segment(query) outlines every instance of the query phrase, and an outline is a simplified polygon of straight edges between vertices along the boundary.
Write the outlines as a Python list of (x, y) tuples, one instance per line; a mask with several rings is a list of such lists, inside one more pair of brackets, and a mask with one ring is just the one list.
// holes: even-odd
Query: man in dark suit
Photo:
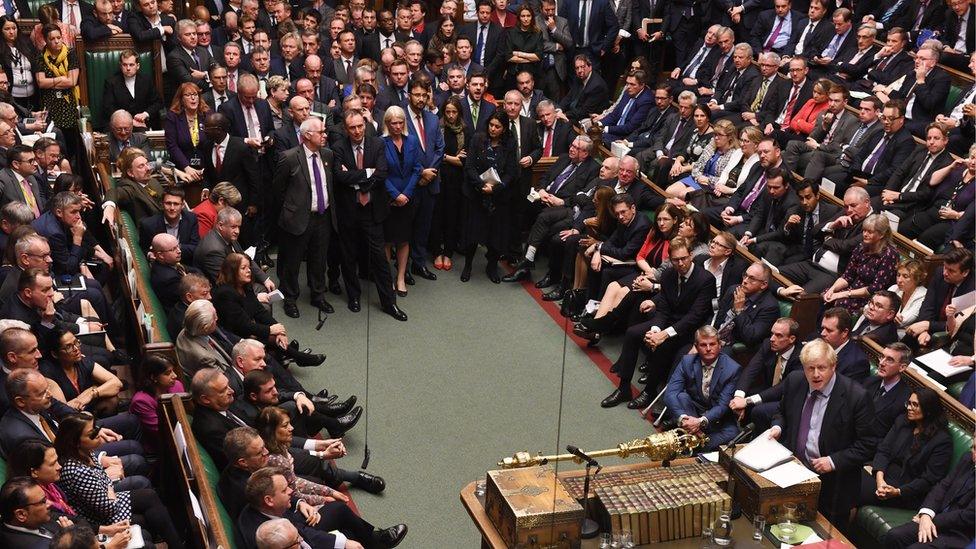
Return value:
[(974, 487), (973, 468), (976, 457), (976, 445), (973, 445), (968, 453), (962, 457), (950, 473), (930, 490), (916, 516), (905, 524), (889, 530), (882, 538), (882, 546), (897, 549), (909, 547), (935, 547), (944, 548), (965, 546), (972, 541), (976, 506)]
[(971, 250), (960, 248), (953, 248), (944, 254), (942, 269), (933, 274), (927, 286), (928, 290), (919, 312), (918, 320), (906, 328), (906, 343), (916, 342), (923, 346), (928, 345), (932, 335), (946, 330), (946, 307), (950, 304), (953, 297), (961, 296), (973, 291), (974, 287), (973, 254)]
[(408, 107), (409, 85), (410, 79), (409, 66), (405, 59), (396, 59), (388, 69), (390, 85), (381, 91), (376, 99), (377, 104), (381, 106), (384, 110), (390, 106), (395, 105), (399, 106), (404, 109)]
[(336, 81), (328, 75), (323, 73), (323, 60), (317, 55), (306, 55), (303, 66), (304, 76), (312, 82), (315, 93), (315, 99), (331, 107), (337, 106), (340, 101), (340, 92), (339, 87)]
[(150, 283), (164, 310), (168, 311), (180, 301), (180, 283), (183, 276), (188, 273), (199, 273), (200, 271), (193, 267), (186, 266), (181, 263), (182, 254), (178, 240), (174, 236), (164, 233), (158, 233), (151, 241), (151, 246), (147, 248), (153, 253), (150, 275)]
[(179, 45), (175, 47), (166, 56), (168, 83), (173, 93), (182, 84), (186, 82), (193, 82), (202, 92), (210, 88), (207, 79), (207, 70), (213, 61), (208, 51), (198, 46), (196, 29), (196, 25), (190, 20), (183, 20), (176, 25)]
[(485, 131), (487, 127), (487, 120), (495, 110), (495, 106), (484, 99), (486, 83), (486, 78), (484, 74), (474, 74), (468, 80), (466, 98), (461, 101), (461, 112), (466, 124), (466, 141), (470, 139), (475, 132)]
[(877, 375), (872, 375), (864, 381), (864, 386), (868, 394), (872, 399), (875, 411), (876, 435), (882, 439), (887, 433), (896, 419), (905, 414), (905, 405), (912, 391), (907, 381), (903, 382), (902, 375), (912, 361), (912, 352), (908, 346), (898, 341), (885, 346), (878, 361)]
[(853, 324), (852, 317), (846, 309), (839, 307), (831, 307), (824, 312), (821, 321), (820, 338), (830, 344), (837, 356), (836, 368), (837, 372), (854, 381), (861, 383), (870, 375), (870, 365), (867, 357), (857, 342), (852, 340), (852, 332)]
[(646, 216), (638, 214), (635, 199), (628, 193), (619, 193), (610, 198), (610, 208), (618, 224), (608, 238), (590, 245), (583, 253), (589, 264), (588, 293), (590, 299), (599, 301), (609, 283), (634, 270), (627, 263), (634, 261), (650, 229), (650, 223)]
[(174, 46), (177, 41), (175, 36), (176, 20), (173, 16), (162, 14), (158, 8), (158, 4), (143, 0), (139, 3), (136, 11), (130, 13), (128, 21), (130, 32), (134, 40), (138, 45), (158, 40), (162, 41), (164, 52), (169, 52)]
[(901, 299), (897, 294), (888, 290), (879, 290), (873, 294), (864, 308), (863, 313), (854, 324), (851, 331), (852, 337), (858, 339), (869, 338), (879, 345), (884, 346), (895, 342), (899, 339), (898, 334), (898, 325), (894, 320), (901, 307)]
[[(828, 94), (828, 108), (819, 114), (812, 130), (806, 140), (798, 139), (790, 140), (783, 151), (784, 164), (791, 170), (802, 174), (816, 151), (820, 151), (828, 156), (819, 159), (820, 166), (814, 167), (822, 172), (822, 163), (826, 158), (839, 156), (841, 150), (849, 142), (859, 128), (858, 116), (847, 111), (848, 91), (843, 85), (836, 85), (831, 88)], [(864, 103), (873, 106), (871, 102)]]
[(220, 107), (219, 112), (225, 115), (230, 121), (230, 134), (244, 139), (249, 146), (257, 148), (265, 137), (271, 134), (274, 130), (273, 116), (267, 101), (258, 97), (259, 85), (257, 78), (250, 74), (243, 74), (238, 81), (238, 96), (230, 99)]
[(702, 85), (707, 85), (714, 73), (717, 59), (722, 52), (717, 46), (721, 25), (715, 24), (707, 28), (702, 38), (701, 38), (687, 51), (692, 53), (685, 59), (676, 59), (677, 66), (671, 71), (669, 84), (674, 94), (686, 89), (693, 90)]
[(379, 61), (382, 50), (389, 48), (396, 42), (404, 43), (406, 40), (400, 33), (396, 31), (396, 23), (393, 13), (387, 9), (382, 9), (377, 12), (377, 25), (376, 32), (366, 38), (360, 45), (362, 58), (363, 57)]
[[(780, 199), (785, 201), (786, 191), (785, 180), (786, 174), (783, 167), (781, 150), (777, 141), (770, 137), (765, 137), (758, 145), (759, 164), (753, 166), (753, 170), (731, 196), (725, 207), (717, 206), (705, 209), (704, 213), (712, 224), (729, 232), (741, 239), (750, 228), (754, 219), (762, 210), (761, 204), (768, 192), (767, 184), (770, 176), (783, 177), (784, 181), (783, 194)], [(744, 245), (751, 242), (743, 240)], [(761, 228), (768, 229), (768, 225)]]
[(725, 111), (735, 112), (738, 107), (740, 113), (747, 107), (746, 102), (751, 100), (755, 93), (755, 85), (760, 76), (760, 72), (752, 63), (752, 48), (745, 44), (740, 44), (734, 47), (731, 60), (719, 78), (713, 94), (707, 99), (707, 104), (713, 114)]
[(947, 11), (944, 4), (938, 4), (934, 5), (930, 2), (921, 0), (910, 0), (906, 9), (900, 10), (892, 22), (892, 26), (900, 26), (910, 33), (912, 42), (916, 42), (922, 29), (944, 29), (945, 16)]
[(633, 153), (639, 163), (641, 171), (649, 175), (653, 181), (661, 181), (664, 174), (668, 174), (673, 163), (673, 157), (677, 156), (678, 152), (686, 149), (695, 131), (694, 123), (692, 118), (697, 98), (693, 92), (686, 90), (679, 94), (677, 112), (664, 121), (652, 142), (646, 148), (640, 149), (636, 140)]
[(336, 203), (343, 255), (343, 273), (349, 310), (356, 312), (361, 310), (360, 296), (362, 292), (357, 274), (357, 258), (363, 241), (366, 246), (367, 262), (380, 299), (381, 309), (398, 321), (407, 321), (407, 315), (397, 307), (389, 264), (386, 258), (383, 243), (382, 225), (389, 213), (389, 197), (384, 184), (387, 172), (387, 166), (383, 141), (379, 138), (365, 136), (365, 121), (360, 113), (347, 112), (344, 116), (346, 135), (333, 146), (334, 158), (333, 168), (336, 184)]
[(834, 33), (827, 45), (811, 59), (811, 77), (820, 78), (833, 71), (833, 67), (835, 60), (847, 58), (852, 55), (858, 49), (857, 34), (852, 21), (853, 14), (848, 8), (839, 8), (833, 11), (832, 18)]
[(568, 92), (558, 104), (562, 114), (572, 123), (576, 124), (580, 120), (602, 111), (609, 102), (610, 90), (600, 74), (593, 70), (593, 62), (583, 54), (578, 54), (574, 59), (574, 66), (576, 78), (572, 80)]
[[(0, 493), (0, 509), (3, 509), (4, 520), (0, 527), (0, 538), (5, 546), (26, 549), (46, 549), (54, 545), (52, 539), (62, 531), (62, 525), (52, 513), (46, 502), (44, 490), (31, 478), (27, 477), (11, 478), (4, 484)], [(121, 535), (117, 543), (125, 535)]]
[(313, 306), (328, 312), (333, 307), (324, 299), (327, 292), (326, 273), (326, 253), (332, 233), (338, 228), (336, 210), (333, 206), (334, 195), (332, 167), (334, 162), (332, 151), (325, 147), (324, 123), (316, 118), (309, 118), (301, 124), (302, 145), (284, 152), (277, 165), (273, 186), (276, 195), (282, 196), (282, 205), (278, 221), (279, 229), (290, 235), (289, 244), (280, 249), (278, 263), (278, 277), (285, 297), (284, 312), (293, 319), (299, 316), (296, 300), (301, 292), (298, 277), (302, 259), (308, 257), (308, 278)]
[(737, 415), (740, 423), (755, 422), (758, 432), (768, 428), (779, 406), (783, 388), (782, 381), (792, 372), (801, 369), (799, 346), (795, 345), (800, 324), (788, 317), (781, 317), (774, 322), (770, 330), (768, 339), (763, 342), (740, 376), (732, 399), (729, 404), (730, 409)]
[(809, 70), (807, 62), (804, 58), (797, 57), (792, 59), (789, 64), (789, 80), (778, 79), (769, 89), (755, 117), (756, 124), (768, 135), (782, 128), (788, 127), (792, 118), (812, 96), (813, 80), (807, 77)]
[(752, 250), (766, 240), (776, 238), (790, 216), (797, 214), (800, 208), (796, 195), (792, 191), (788, 182), (792, 178), (788, 172), (780, 168), (771, 168), (766, 171), (766, 189), (757, 200), (759, 206), (752, 210), (752, 216), (747, 229), (739, 242)]
[(953, 159), (947, 147), (948, 139), (940, 128), (934, 128), (926, 132), (926, 146), (917, 147), (908, 158), (899, 159), (899, 165), (893, 172), (889, 180), (880, 188), (871, 184), (866, 187), (869, 193), (873, 195), (872, 203), (875, 210), (890, 212), (900, 219), (910, 219), (915, 212), (927, 208), (934, 193), (934, 187), (930, 182), (933, 174), (953, 163)]
[(753, 81), (753, 85), (745, 91), (742, 97), (728, 105), (724, 109), (713, 111), (713, 119), (727, 119), (738, 125), (748, 124), (759, 125), (758, 114), (767, 99), (772, 97), (771, 91), (779, 81), (778, 72), (781, 61), (779, 55), (772, 52), (758, 54), (759, 76)]
[(912, 70), (914, 62), (912, 57), (907, 49), (910, 45), (907, 31), (899, 27), (894, 27), (889, 30), (886, 37), (886, 45), (876, 53), (874, 63), (864, 76), (852, 85), (852, 91), (858, 91), (870, 93), (888, 93), (891, 84)]
[(557, 157), (568, 152), (575, 133), (570, 123), (557, 117), (555, 103), (546, 99), (539, 103), (535, 111), (539, 121), (539, 140), (542, 145), (541, 157)]
[(120, 21), (115, 20), (111, 2), (108, 0), (96, 0), (93, 10), (94, 17), (83, 19), (80, 24), (81, 34), (86, 41), (94, 41), (101, 40), (116, 35), (128, 32), (127, 18)]
[(687, 44), (692, 42), (702, 26), (702, 22), (708, 18), (708, 5), (694, 0), (679, 0), (672, 3), (665, 3), (665, 12), (661, 32), (669, 37), (675, 50), (675, 60), (680, 65), (689, 58)]
[(439, 129), (437, 116), (425, 108), (432, 92), (431, 84), (426, 80), (415, 78), (409, 85), (409, 107), (405, 109), (407, 133), (419, 137), (421, 152), (421, 173), (411, 201), (415, 204), (414, 230), (411, 239), (410, 251), (411, 273), (428, 280), (436, 280), (436, 275), (427, 268), (428, 255), (427, 244), (429, 238), (435, 202), (441, 190), (441, 182), (438, 172), (444, 156), (444, 143), (443, 134)]
[(595, 121), (599, 121), (603, 126), (604, 142), (608, 148), (613, 141), (626, 137), (639, 127), (646, 117), (653, 104), (653, 92), (647, 89), (646, 82), (647, 75), (642, 71), (636, 71), (626, 76), (625, 87), (625, 94), (615, 108), (609, 113), (604, 116), (591, 116)]
[(944, 45), (941, 60), (942, 64), (960, 71), (967, 71), (971, 56), (976, 50), (976, 23), (970, 2), (963, 0), (953, 0), (948, 3), (950, 9), (947, 13), (944, 28), (944, 32), (940, 38)]
[[(803, 179), (811, 179), (819, 182), (823, 177), (826, 170), (833, 166), (845, 164), (849, 166), (856, 151), (865, 143), (873, 138), (875, 134), (882, 132), (883, 124), (878, 120), (883, 110), (883, 103), (877, 98), (872, 95), (860, 101), (853, 132), (849, 137), (841, 140), (832, 138), (830, 144), (818, 143), (818, 147), (807, 156), (802, 151), (795, 162), (787, 162), (797, 170), (802, 169)], [(839, 133), (846, 133), (844, 126), (839, 126), (835, 131), (835, 135)], [(843, 187), (839, 190), (835, 188), (835, 193), (842, 194), (847, 187)], [(818, 135), (823, 132), (815, 130)], [(796, 146), (802, 149), (801, 145)]]
[(209, 69), (211, 88), (203, 94), (202, 99), (209, 107), (211, 111), (218, 111), (222, 105), (238, 95), (228, 89), (228, 73), (227, 68), (219, 64), (213, 64)]
[(44, 210), (46, 202), (42, 193), (40, 183), (36, 177), (35, 157), (33, 149), (25, 145), (15, 145), (7, 151), (7, 167), (0, 172), (0, 207), (12, 201), (25, 202), (33, 210), (35, 217), (39, 217)]
[[(976, 138), (976, 92), (976, 83), (973, 83), (959, 96), (953, 104), (947, 106), (947, 115), (936, 115), (936, 121), (946, 125), (950, 128), (949, 137), (949, 151), (960, 157), (967, 156), (969, 148)], [(968, 67), (970, 72), (976, 74), (976, 52), (968, 56)]]
[(807, 59), (812, 59), (815, 55), (819, 54), (832, 38), (834, 31), (831, 18), (827, 17), (827, 8), (823, 0), (810, 0), (802, 28), (796, 30), (797, 36), (792, 49), (784, 53), (784, 57), (801, 56)]
[(491, 21), (491, 17), (494, 10), (493, 5), (489, 2), (479, 2), (477, 8), (477, 21), (465, 25), (461, 30), (461, 34), (469, 38), (474, 48), (473, 61), (486, 69), (491, 65), (497, 65), (494, 61), (497, 56), (502, 38), (504, 34), (504, 29), (496, 23)]
[[(691, 256), (688, 242), (681, 238), (675, 238), (670, 243), (670, 257), (673, 267), (665, 270), (661, 277), (661, 291), (652, 299), (639, 304), (642, 314), (651, 316), (649, 320), (630, 326), (626, 332), (623, 348), (614, 366), (620, 379), (617, 389), (601, 402), (601, 407), (612, 407), (629, 400), (628, 408), (641, 409), (650, 404), (655, 388), (666, 377), (675, 353), (690, 342), (693, 330), (707, 321), (712, 312), (711, 302), (716, 292), (714, 276), (706, 270), (695, 265)], [(646, 387), (632, 400), (631, 382), (641, 347), (649, 348), (646, 361), (654, 370)]]
[(518, 171), (510, 186), (513, 199), (509, 207), (509, 214), (514, 223), (514, 227), (510, 232), (511, 239), (508, 245), (508, 250), (517, 256), (521, 253), (522, 231), (532, 225), (532, 219), (526, 214), (527, 202), (518, 198), (526, 196), (532, 184), (532, 165), (541, 158), (542, 150), (537, 122), (531, 117), (522, 115), (522, 95), (516, 90), (509, 90), (504, 96), (502, 106), (515, 150), (515, 157), (518, 164)]
[(937, 66), (941, 52), (934, 46), (922, 46), (915, 55), (915, 71), (907, 74), (900, 88), (891, 90), (888, 97), (892, 99), (903, 99), (906, 103), (905, 116), (907, 120), (906, 126), (913, 135), (924, 138), (926, 126), (934, 120), (937, 115), (942, 113), (951, 87), (951, 79), (946, 71)]
[(874, 43), (878, 31), (873, 25), (864, 24), (856, 29), (856, 46), (848, 48), (842, 52), (829, 64), (830, 72), (827, 77), (837, 82), (852, 83), (863, 77), (875, 62), (875, 55), (882, 49)]
[(284, 152), (299, 146), (301, 143), (301, 133), (300, 126), (305, 120), (309, 118), (311, 109), (308, 100), (299, 95), (295, 95), (288, 101), (288, 123), (283, 122), (282, 126), (274, 131), (272, 135), (274, 142), (273, 156), (274, 160), (273, 164), (276, 165)]
[(142, 128), (160, 128), (160, 112), (163, 108), (163, 103), (151, 77), (139, 71), (139, 63), (138, 56), (134, 50), (124, 50), (120, 58), (120, 72), (107, 79), (104, 84), (102, 106), (103, 120), (98, 121), (100, 128), (108, 126), (110, 116), (118, 110), (122, 109), (131, 114), (134, 121)]
[[(769, 279), (772, 275), (770, 268), (761, 262), (755, 262), (747, 268), (741, 278), (741, 284), (729, 286), (719, 301), (718, 308), (712, 326), (717, 330), (717, 334), (723, 345), (729, 348), (735, 343), (741, 343), (749, 349), (760, 343), (769, 333), (771, 327), (779, 315), (779, 305), (775, 296), (769, 289)], [(723, 286), (728, 275), (723, 273)]]
[(805, 179), (792, 185), (798, 200), (799, 207), (797, 211), (787, 217), (777, 230), (758, 237), (755, 252), (774, 265), (785, 265), (808, 259), (813, 257), (815, 240), (825, 224), (837, 215), (841, 209), (827, 201), (820, 201), (818, 181)]
[(142, 220), (139, 226), (139, 240), (144, 252), (148, 250), (155, 236), (162, 233), (166, 233), (176, 237), (183, 255), (188, 258), (192, 258), (200, 239), (197, 218), (195, 214), (185, 208), (185, 191), (178, 187), (170, 187), (165, 189), (162, 197), (163, 211), (160, 213)]
[[(242, 218), (240, 212), (232, 207), (227, 206), (218, 213), (214, 227), (199, 243), (193, 257), (193, 264), (203, 272), (214, 284), (227, 255), (231, 253), (245, 253), (238, 241)], [(253, 279), (255, 283), (261, 285), (269, 292), (274, 291), (275, 284), (254, 260), (249, 260)]]
[(134, 122), (133, 118), (127, 110), (120, 109), (109, 113), (112, 115), (108, 118), (109, 142), (109, 160), (114, 163), (125, 148), (133, 147), (141, 150), (149, 156), (151, 146), (144, 132), (133, 132)]
[(569, 30), (574, 42), (576, 52), (587, 55), (598, 66), (603, 55), (610, 52), (620, 29), (614, 9), (609, 2), (602, 0), (593, 0), (589, 2), (581, 2), (577, 0), (568, 0), (562, 6), (560, 15), (565, 16), (569, 24)]
[(870, 398), (860, 385), (841, 374), (837, 369), (837, 355), (826, 341), (815, 340), (806, 344), (800, 354), (804, 372), (794, 372), (784, 380), (783, 398), (770, 430), (764, 435), (777, 439), (807, 466), (820, 475), (821, 485), (818, 508), (832, 523), (842, 528), (846, 527), (850, 513), (858, 497), (863, 464), (871, 458), (877, 441), (873, 428), (873, 406)]
[[(590, 157), (591, 141), (587, 136), (577, 136), (570, 148), (568, 153), (560, 155), (545, 174), (540, 178), (537, 192), (540, 197), (530, 207), (530, 215), (535, 218), (528, 233), (526, 253), (523, 260), (518, 263), (514, 272), (501, 279), (506, 282), (515, 282), (530, 278), (538, 248), (553, 235), (572, 226), (574, 209), (572, 203), (574, 198), (597, 174), (600, 166)], [(538, 283), (544, 287), (551, 284), (543, 284), (544, 279)], [(559, 280), (547, 280), (554, 283)]]
[(701, 451), (712, 451), (731, 440), (738, 431), (734, 416), (728, 407), (741, 372), (741, 366), (728, 355), (721, 352), (722, 344), (717, 331), (712, 326), (704, 326), (695, 331), (695, 354), (682, 356), (668, 381), (664, 396), (668, 416), (676, 422), (677, 426), (693, 434), (701, 433), (707, 436), (710, 442)]
[(789, 54), (793, 52), (807, 23), (804, 14), (792, 9), (792, 4), (790, 0), (774, 0), (773, 9), (763, 11), (758, 14), (755, 25), (751, 28), (751, 38), (749, 42), (755, 52), (762, 52), (773, 51), (779, 54)]
[(209, 113), (204, 121), (204, 132), (207, 138), (203, 148), (203, 166), (205, 186), (211, 189), (219, 183), (225, 181), (234, 185), (241, 195), (241, 200), (236, 206), (246, 215), (243, 241), (247, 243), (255, 243), (261, 235), (255, 234), (259, 229), (258, 216), (263, 213), (259, 208), (268, 199), (269, 189), (260, 182), (262, 178), (259, 168), (257, 156), (253, 148), (248, 146), (243, 138), (231, 134), (231, 121), (223, 112)]
[(654, 107), (649, 110), (647, 118), (629, 135), (623, 139), (631, 144), (631, 149), (642, 150), (648, 147), (656, 138), (661, 129), (672, 117), (676, 116), (677, 109), (672, 104), (673, 98), (669, 84), (661, 83), (654, 90)]

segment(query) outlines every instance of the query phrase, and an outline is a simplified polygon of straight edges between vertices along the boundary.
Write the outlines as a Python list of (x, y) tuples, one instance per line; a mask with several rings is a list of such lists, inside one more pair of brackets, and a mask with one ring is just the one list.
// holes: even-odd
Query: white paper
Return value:
[(203, 524), (206, 525), (207, 523), (203, 511), (195, 494), (192, 490), (188, 489), (189, 498), (191, 502), (192, 507), (194, 516)]
[(620, 158), (628, 154), (631, 149), (626, 142), (616, 141), (611, 144), (611, 155), (615, 157)]
[(147, 138), (163, 138), (165, 133), (164, 130), (146, 130), (145, 134)]
[(173, 430), (174, 434), (174, 441), (178, 451), (181, 455), (185, 457), (185, 462), (188, 464), (190, 460), (188, 456), (187, 444), (184, 432), (181, 423), (178, 421), (175, 425)]
[(268, 299), (271, 304), (284, 300), (284, 296), (280, 289), (277, 289), (272, 292), (268, 293)]
[(889, 211), (882, 211), (883, 215), (888, 219), (891, 230), (891, 232), (898, 232), (898, 228), (900, 220), (896, 215)]
[(500, 177), (496, 169), (492, 167), (484, 171), (480, 176), (480, 180), (485, 183), (491, 183), (496, 184), (500, 183)]
[(131, 535), (130, 540), (125, 549), (140, 549), (145, 546), (140, 524), (130, 524), (129, 529)]
[(941, 348), (926, 354), (917, 357), (916, 360), (927, 368), (938, 373), (947, 379), (962, 373), (969, 372), (972, 368), (969, 366), (950, 366), (948, 363), (953, 356)]
[(820, 189), (830, 194), (834, 194), (836, 187), (835, 183), (827, 178), (823, 178), (820, 185)]
[(928, 382), (942, 390), (947, 390), (946, 386), (943, 385), (931, 378), (927, 370), (914, 363), (908, 365), (909, 370), (910, 369), (922, 377), (929, 381)]
[(761, 476), (783, 488), (787, 488), (818, 476), (817, 474), (795, 461), (790, 461), (781, 465), (760, 473)]
[(734, 456), (735, 461), (746, 467), (758, 472), (765, 471), (790, 460), (792, 456), (791, 451), (777, 441), (761, 435), (738, 451)]
[(956, 311), (960, 312), (976, 305), (976, 290), (963, 295), (954, 297), (951, 301), (951, 305), (955, 307)]
[(246, 255), (252, 260), (254, 259), (256, 252), (256, 246), (252, 246), (243, 251), (245, 255)]
[(719, 452), (717, 451), (699, 454), (707, 460), (713, 463), (718, 463), (719, 459)]
[(371, 177), (372, 177), (373, 173), (375, 173), (375, 168), (365, 168), (366, 175), (367, 179)]
[(829, 272), (837, 274), (840, 258), (838, 254), (832, 251), (825, 251), (818, 262), (820, 266)]
[(866, 92), (856, 91), (850, 91), (849, 94), (852, 97), (861, 100), (867, 98), (870, 94)]

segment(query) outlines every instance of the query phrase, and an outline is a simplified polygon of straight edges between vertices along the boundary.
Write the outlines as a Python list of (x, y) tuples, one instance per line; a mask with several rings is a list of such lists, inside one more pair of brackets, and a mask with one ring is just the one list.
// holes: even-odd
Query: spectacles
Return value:
[(69, 343), (67, 343), (62, 345), (62, 349), (65, 350), (79, 349), (81, 346), (81, 342), (77, 340), (74, 341)]
[(918, 402), (906, 401), (905, 406), (906, 409), (916, 409), (920, 408), (920, 404)]
[(38, 501), (34, 502), (28, 502), (23, 506), (28, 507), (41, 504), (46, 505), (48, 501), (46, 497), (41, 497), (43, 498)]
[(89, 439), (93, 440), (97, 439), (99, 435), (102, 428), (101, 426), (95, 426), (87, 435)]
[(724, 249), (731, 250), (732, 248), (716, 240), (709, 241), (709, 245), (712, 245), (717, 246)]
[(691, 260), (691, 256), (689, 255), (680, 257), (674, 256), (672, 255), (670, 258), (673, 264), (674, 263), (683, 263)]

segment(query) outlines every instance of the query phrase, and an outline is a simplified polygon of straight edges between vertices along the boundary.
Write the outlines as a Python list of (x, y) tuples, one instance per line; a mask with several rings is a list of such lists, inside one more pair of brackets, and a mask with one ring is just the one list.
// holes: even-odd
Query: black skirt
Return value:
[(397, 244), (409, 242), (413, 231), (413, 221), (415, 214), (415, 202), (411, 199), (407, 204), (401, 207), (391, 204), (390, 212), (384, 223), (384, 236), (386, 242)]

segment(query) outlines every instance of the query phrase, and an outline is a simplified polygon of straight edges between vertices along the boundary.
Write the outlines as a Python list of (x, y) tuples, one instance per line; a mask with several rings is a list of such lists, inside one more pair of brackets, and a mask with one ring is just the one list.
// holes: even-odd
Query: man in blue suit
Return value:
[(220, 106), (219, 111), (230, 119), (231, 125), (230, 135), (243, 138), (249, 146), (258, 147), (263, 139), (274, 131), (273, 117), (267, 101), (258, 97), (259, 85), (257, 78), (250, 74), (244, 74), (239, 78), (237, 96), (228, 100)]
[(620, 29), (614, 9), (607, 0), (568, 0), (562, 4), (562, 10), (560, 14), (568, 20), (570, 33), (573, 39), (577, 53), (582, 53), (589, 56), (595, 67), (599, 66), (600, 58), (612, 48)]
[(669, 415), (676, 419), (678, 426), (693, 434), (699, 433), (708, 435), (709, 441), (702, 451), (713, 451), (733, 438), (738, 432), (736, 421), (728, 405), (732, 398), (742, 367), (728, 355), (721, 353), (721, 343), (716, 329), (707, 325), (698, 329), (695, 334), (696, 355), (685, 355), (675, 368), (667, 384), (664, 396)]
[(439, 166), (444, 156), (445, 145), (443, 135), (439, 129), (437, 116), (424, 108), (432, 92), (429, 80), (416, 78), (409, 85), (409, 107), (406, 111), (407, 115), (407, 131), (420, 137), (421, 155), (421, 175), (413, 196), (416, 210), (413, 233), (410, 247), (411, 263), (411, 272), (428, 280), (436, 280), (436, 275), (430, 271), (426, 265), (428, 257), (427, 247), (436, 197), (440, 192)]
[(486, 130), (488, 119), (495, 110), (495, 106), (484, 99), (484, 95), (487, 83), (485, 73), (477, 73), (468, 78), (467, 95), (461, 102), (462, 108), (462, 116), (466, 124), (465, 142), (470, 142), (473, 133)]
[(609, 148), (613, 141), (622, 139), (636, 130), (647, 117), (648, 112), (654, 103), (653, 91), (647, 89), (646, 83), (647, 75), (640, 69), (627, 76), (625, 83), (625, 95), (613, 110), (603, 118), (593, 117), (604, 125), (604, 143)]

